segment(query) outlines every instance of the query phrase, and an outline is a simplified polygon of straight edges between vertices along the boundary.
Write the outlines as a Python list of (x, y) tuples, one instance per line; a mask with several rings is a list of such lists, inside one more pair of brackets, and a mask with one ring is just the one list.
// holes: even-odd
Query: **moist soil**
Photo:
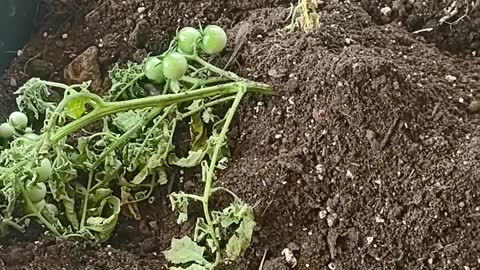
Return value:
[[(479, 30), (473, 26), (479, 18), (469, 11), (466, 19), (461, 12), (447, 21), (458, 23), (449, 27), (439, 23), (450, 3), (437, 3), (436, 9), (420, 8), (411, 4), (419, 1), (323, 1), (320, 5), (320, 28), (312, 33), (287, 33), (283, 31), (289, 11), (289, 1), (132, 1), (54, 1), (42, 9), (40, 28), (1, 79), (2, 110), (14, 110), (12, 92), (29, 77), (36, 76), (62, 81), (64, 67), (89, 46), (99, 46), (99, 63), (104, 76), (112, 65), (130, 60), (139, 61), (149, 52), (160, 52), (167, 47), (177, 28), (188, 25), (215, 23), (225, 27), (232, 41), (243, 23), (249, 24), (249, 34), (231, 70), (242, 76), (273, 85), (278, 96), (248, 96), (242, 104), (230, 134), (231, 160), (227, 169), (220, 174), (217, 184), (228, 188), (256, 207), (257, 226), (252, 245), (244, 257), (224, 269), (289, 269), (281, 254), (283, 249), (290, 248), (298, 261), (296, 269), (480, 269), (480, 107), (480, 58), (475, 57)], [(171, 239), (189, 233), (194, 223), (178, 226), (166, 199), (166, 189), (159, 188), (153, 204), (143, 206), (141, 221), (122, 219), (109, 243), (100, 245), (71, 241), (61, 241), (42, 236), (42, 229), (34, 226), (25, 234), (4, 239), (0, 251), (0, 266), (4, 269), (161, 269), (166, 264), (161, 251), (168, 247)], [(201, 182), (185, 175), (173, 189), (197, 189)], [(232, 44), (223, 56), (213, 61), (222, 67), (234, 49)], [(386, 6), (393, 9), (388, 18), (379, 10)], [(434, 29), (424, 35), (412, 32), (427, 27)], [(227, 198), (215, 198), (217, 204)]]

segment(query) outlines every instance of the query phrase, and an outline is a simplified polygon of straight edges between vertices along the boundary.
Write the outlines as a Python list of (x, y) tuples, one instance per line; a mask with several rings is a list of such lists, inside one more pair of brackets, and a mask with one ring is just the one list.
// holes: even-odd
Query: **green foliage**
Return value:
[[(171, 194), (172, 209), (178, 213), (178, 223), (188, 221), (188, 204), (201, 201), (206, 216), (197, 218), (194, 240), (188, 237), (173, 240), (172, 247), (164, 253), (175, 269), (213, 269), (226, 259), (232, 260), (243, 254), (250, 243), (254, 225), (253, 210), (237, 198), (225, 210), (209, 212), (208, 201), (212, 193), (219, 190), (212, 187), (215, 170), (225, 168), (229, 153), (226, 143), (226, 135), (237, 107), (246, 92), (271, 93), (270, 86), (247, 80), (213, 66), (197, 55), (196, 43), (192, 43), (195, 53), (187, 55), (175, 52), (188, 62), (188, 68), (183, 76), (167, 76), (175, 79), (149, 80), (145, 77), (143, 64), (128, 64), (125, 68), (115, 67), (110, 71), (112, 85), (105, 98), (89, 92), (89, 84), (67, 85), (33, 78), (19, 89), (17, 101), (20, 110), (38, 120), (45, 119), (38, 135), (32, 132), (23, 114), (17, 112), (16, 126), (0, 139), (0, 236), (7, 235), (12, 228), (23, 232), (32, 221), (44, 226), (49, 233), (59, 238), (81, 238), (97, 242), (108, 240), (116, 226), (121, 213), (136, 219), (142, 218), (138, 203), (151, 199), (154, 188), (169, 183), (167, 172), (178, 167), (187, 168), (201, 166), (204, 189), (203, 197), (181, 192)], [(214, 114), (213, 107), (233, 102), (225, 116)], [(155, 56), (160, 62), (178, 48), (175, 40), (162, 55)], [(176, 127), (188, 125), (189, 142), (180, 141), (175, 136), (185, 130)], [(174, 144), (186, 144), (188, 155), (181, 157)], [(64, 97), (53, 101), (53, 88), (58, 88)]]

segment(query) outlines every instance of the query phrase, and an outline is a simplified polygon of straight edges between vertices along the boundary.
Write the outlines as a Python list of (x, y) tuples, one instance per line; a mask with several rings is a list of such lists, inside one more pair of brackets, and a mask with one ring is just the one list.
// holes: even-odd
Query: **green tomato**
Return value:
[(202, 37), (201, 33), (196, 29), (192, 27), (184, 27), (179, 31), (177, 35), (177, 39), (178, 49), (182, 52), (188, 54), (193, 54), (197, 41)]
[(203, 31), (203, 35), (201, 43), (201, 47), (204, 52), (208, 54), (216, 54), (224, 50), (226, 46), (227, 40), (227, 36), (224, 30), (220, 27), (216, 25), (208, 25)]
[(39, 182), (36, 186), (32, 187), (26, 189), (26, 194), (28, 198), (33, 202), (31, 203), (37, 203), (43, 200), (44, 200), (47, 191), (45, 183)]
[(36, 168), (36, 172), (38, 173), (39, 179), (40, 182), (46, 181), (51, 176), (52, 172), (52, 165), (50, 161), (50, 160), (46, 158), (41, 161), (40, 166)]
[(9, 139), (14, 135), (15, 131), (14, 127), (11, 124), (7, 123), (2, 123), (0, 126), (0, 138)]
[(58, 216), (59, 211), (56, 205), (50, 203), (46, 203), (44, 208), (43, 209), (44, 214), (46, 212), (51, 213), (54, 217)]
[(164, 73), (165, 77), (166, 77), (173, 80), (177, 80), (184, 76), (187, 70), (188, 66), (188, 64), (186, 59), (181, 53), (175, 52), (173, 52), (169, 54), (162, 60), (162, 69)]
[[(42, 212), (46, 205), (46, 203), (44, 199), (43, 199), (38, 202), (34, 203), (33, 206), (37, 211)], [(25, 206), (25, 210), (26, 214), (33, 214), (33, 209), (29, 208), (26, 204)]]
[(144, 72), (146, 77), (150, 80), (156, 83), (161, 83), (163, 82), (165, 78), (162, 69), (161, 60), (155, 57), (150, 57), (145, 61), (144, 68)]
[(27, 127), (24, 132), (27, 134), (29, 133), (33, 133), (33, 129), (29, 127)]
[(11, 125), (17, 129), (22, 130), (23, 130), (27, 127), (28, 121), (28, 117), (23, 113), (18, 111), (14, 111), (16, 112), (11, 113), (9, 117), (9, 121)]

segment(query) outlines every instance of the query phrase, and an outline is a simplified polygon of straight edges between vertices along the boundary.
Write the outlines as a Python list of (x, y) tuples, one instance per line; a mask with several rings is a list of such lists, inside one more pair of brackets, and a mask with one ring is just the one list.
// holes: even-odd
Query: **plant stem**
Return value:
[[(233, 82), (234, 83), (229, 83), (207, 87), (196, 90), (166, 95), (155, 96), (131, 100), (114, 102), (105, 102), (86, 115), (64, 126), (51, 136), (51, 141), (55, 143), (57, 142), (66, 136), (106, 116), (120, 112), (145, 108), (152, 107), (168, 106), (172, 104), (201, 99), (221, 94), (222, 95), (237, 93), (239, 88), (239, 83)], [(272, 94), (272, 90), (270, 86), (253, 82), (246, 84), (248, 90), (254, 92)]]
[(234, 116), (237, 108), (242, 98), (246, 91), (246, 88), (244, 84), (241, 84), (238, 91), (234, 101), (226, 116), (224, 124), (215, 144), (215, 146), (209, 167), (206, 177), (203, 198), (203, 208), (204, 212), (205, 220), (208, 226), (209, 232), (217, 248), (215, 265), (221, 262), (220, 245), (216, 235), (214, 226), (211, 219), (209, 208), (209, 198), (211, 194), (213, 181), (213, 177), (215, 170), (218, 158), (219, 153), (221, 149), (222, 145)]

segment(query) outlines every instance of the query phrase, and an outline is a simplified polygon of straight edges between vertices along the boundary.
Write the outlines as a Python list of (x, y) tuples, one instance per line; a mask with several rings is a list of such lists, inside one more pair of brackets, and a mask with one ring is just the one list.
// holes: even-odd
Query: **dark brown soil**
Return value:
[[(415, 29), (384, 21), (376, 15), (378, 6), (390, 5), (392, 1), (371, 1), (372, 5), (331, 0), (321, 4), (321, 28), (314, 33), (285, 33), (281, 30), (288, 14), (288, 1), (153, 1), (144, 3), (132, 1), (89, 2), (77, 8), (89, 16), (51, 13), (40, 31), (25, 48), (2, 79), (1, 94), (11, 92), (10, 78), (14, 78), (19, 86), (31, 74), (22, 73), (29, 59), (41, 53), (37, 58), (53, 64), (55, 70), (46, 77), (62, 81), (63, 67), (89, 46), (102, 43), (100, 63), (104, 73), (114, 63), (138, 58), (147, 52), (163, 50), (177, 27), (200, 22), (221, 24), (234, 37), (240, 23), (249, 23), (251, 32), (233, 70), (243, 76), (273, 85), (279, 96), (273, 97), (250, 96), (244, 102), (231, 133), (233, 159), (217, 183), (231, 189), (251, 204), (259, 203), (256, 209), (258, 224), (253, 244), (244, 258), (226, 269), (258, 269), (266, 251), (265, 269), (288, 269), (280, 258), (283, 248), (292, 248), (298, 261), (297, 269), (480, 269), (480, 115), (471, 104), (480, 99), (480, 58), (449, 55), (410, 32)], [(0, 264), (5, 269), (161, 269), (164, 263), (161, 251), (168, 247), (171, 238), (188, 232), (192, 224), (178, 227), (166, 201), (164, 190), (158, 190), (156, 204), (144, 206), (144, 219), (138, 222), (122, 220), (108, 246), (93, 246), (81, 243), (46, 239), (33, 232), (5, 240), (0, 250)], [(130, 38), (142, 15), (148, 26), (134, 37)], [(197, 185), (196, 180), (186, 179), (185, 186)], [(463, 53), (466, 45), (461, 37), (457, 37)], [(433, 32), (440, 41), (444, 32)], [(141, 14), (137, 10), (142, 4), (146, 9)], [(48, 38), (41, 37), (44, 31), (48, 32)], [(220, 61), (228, 60), (228, 52)]]

